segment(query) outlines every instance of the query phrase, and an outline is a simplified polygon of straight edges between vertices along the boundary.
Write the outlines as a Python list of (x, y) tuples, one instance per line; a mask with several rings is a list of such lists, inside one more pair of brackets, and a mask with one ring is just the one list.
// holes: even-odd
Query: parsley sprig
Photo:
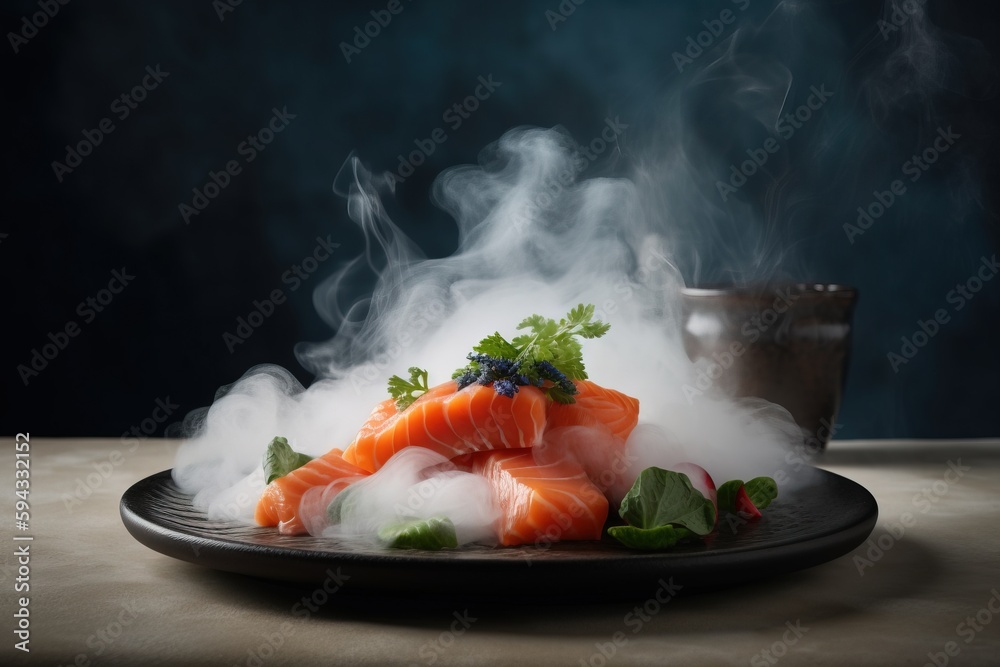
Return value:
[[(594, 318), (595, 306), (580, 304), (558, 321), (535, 314), (525, 319), (517, 326), (517, 330), (528, 330), (509, 341), (497, 332), (482, 339), (467, 357), (469, 364), (455, 371), (452, 377), (457, 381), (460, 389), (475, 383), (493, 387), (498, 394), (511, 397), (519, 391), (520, 385), (541, 387), (552, 400), (562, 403), (574, 403), (577, 390), (574, 381), (588, 378), (582, 358), (582, 340), (602, 337), (611, 326)], [(411, 366), (409, 380), (394, 375), (389, 381), (388, 390), (399, 411), (405, 410), (421, 395), (428, 390), (427, 371)]]
[(421, 395), (429, 389), (428, 382), (428, 371), (415, 367), (408, 368), (409, 380), (404, 379), (396, 374), (389, 379), (388, 386), (389, 395), (393, 398), (399, 411), (405, 410), (410, 405)]
[(512, 397), (519, 387), (528, 385), (546, 387), (546, 393), (554, 400), (561, 403), (573, 403), (576, 387), (573, 381), (588, 378), (582, 358), (582, 345), (580, 340), (599, 338), (609, 330), (610, 325), (594, 319), (595, 306), (580, 304), (559, 321), (533, 314), (518, 325), (517, 330), (529, 330), (509, 341), (497, 332), (481, 340), (468, 357), (470, 364), (452, 374), (462, 388), (476, 382), (483, 385), (491, 384), (498, 393)]

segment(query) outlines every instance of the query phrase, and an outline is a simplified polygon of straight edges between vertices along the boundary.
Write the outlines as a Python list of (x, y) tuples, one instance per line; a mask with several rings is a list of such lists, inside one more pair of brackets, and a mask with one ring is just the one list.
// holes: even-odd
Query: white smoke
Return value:
[(453, 523), (459, 544), (496, 542), (492, 525), (499, 517), (498, 509), (493, 505), (491, 491), (484, 476), (458, 470), (442, 455), (420, 447), (410, 447), (402, 450), (374, 474), (353, 484), (337, 496), (336, 512), (339, 520), (332, 523), (328, 513), (332, 499), (326, 487), (315, 487), (304, 494), (300, 508), (310, 534), (372, 543), (380, 527), (403, 518), (426, 519), (445, 515)]
[[(335, 187), (347, 197), (349, 215), (366, 233), (367, 255), (319, 287), (316, 300), (323, 318), (339, 327), (335, 338), (324, 344), (299, 346), (300, 360), (321, 378), (306, 390), (281, 368), (260, 367), (250, 371), (195, 421), (195, 430), (178, 455), (175, 478), (182, 488), (198, 493), (197, 502), (219, 514), (222, 506), (239, 508), (227, 514), (249, 520), (263, 480), (259, 473), (261, 457), (272, 436), (287, 436), (294, 449), (315, 455), (348, 446), (376, 402), (386, 399), (385, 380), (413, 365), (428, 369), (431, 385), (448, 380), (477, 341), (495, 330), (512, 337), (514, 325), (532, 313), (558, 318), (579, 303), (595, 303), (598, 317), (612, 325), (604, 339), (585, 342), (584, 358), (593, 381), (640, 399), (640, 424), (635, 440), (633, 467), (691, 461), (703, 466), (719, 481), (776, 473), (788, 448), (801, 441), (801, 432), (781, 408), (705, 397), (690, 405), (681, 388), (694, 382), (694, 367), (683, 351), (678, 293), (683, 283), (671, 260), (677, 252), (659, 231), (664, 221), (652, 215), (630, 180), (605, 178), (576, 180), (581, 153), (563, 129), (517, 128), (484, 151), (480, 165), (456, 167), (443, 173), (435, 183), (434, 201), (454, 217), (460, 232), (459, 249), (450, 257), (428, 260), (387, 216), (380, 198), (393, 190), (389, 178), (371, 175), (352, 157), (344, 167)], [(496, 514), (482, 483), (469, 474), (444, 468), (431, 452), (410, 452), (353, 489), (351, 520), (332, 527), (324, 514), (330, 498), (321, 488), (308, 496), (310, 532), (371, 539), (376, 526), (392, 516), (448, 515), (456, 524), (463, 542), (484, 539)], [(342, 285), (362, 266), (379, 273), (371, 297), (345, 306), (338, 303)], [(236, 485), (251, 502), (233, 503)], [(408, 506), (415, 492), (422, 500), (418, 509)]]

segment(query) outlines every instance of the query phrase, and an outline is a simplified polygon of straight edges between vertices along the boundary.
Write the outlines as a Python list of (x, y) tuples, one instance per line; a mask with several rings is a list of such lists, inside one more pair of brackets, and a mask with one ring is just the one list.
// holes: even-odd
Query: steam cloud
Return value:
[[(802, 433), (783, 408), (758, 400), (735, 400), (705, 394), (691, 404), (681, 388), (695, 383), (696, 366), (685, 355), (681, 337), (680, 291), (685, 279), (754, 282), (801, 273), (791, 230), (798, 216), (834, 196), (813, 187), (827, 179), (822, 169), (848, 173), (873, 139), (873, 127), (890, 122), (916, 99), (929, 116), (916, 123), (918, 136), (940, 122), (930, 101), (954, 84), (955, 52), (982, 50), (977, 42), (946, 35), (929, 23), (921, 3), (887, 2), (883, 18), (892, 33), (857, 52), (863, 60), (876, 48), (888, 54), (858, 80), (858, 91), (848, 93), (842, 64), (853, 49), (829, 29), (816, 4), (781, 2), (758, 27), (740, 26), (710, 49), (684, 81), (659, 98), (658, 117), (642, 128), (643, 143), (628, 153), (634, 167), (629, 178), (579, 178), (592, 161), (564, 129), (514, 128), (483, 151), (478, 165), (455, 167), (439, 175), (432, 193), (434, 202), (453, 217), (459, 229), (459, 248), (449, 257), (431, 260), (390, 220), (382, 200), (395, 194), (392, 176), (369, 173), (355, 156), (346, 161), (333, 186), (366, 239), (365, 252), (315, 289), (314, 302), (321, 317), (337, 332), (329, 342), (297, 346), (298, 360), (319, 379), (306, 390), (284, 368), (258, 366), (221, 393), (212, 406), (189, 416), (189, 438), (178, 455), (174, 479), (213, 515), (249, 521), (264, 480), (259, 462), (271, 437), (284, 434), (297, 450), (316, 455), (348, 445), (374, 405), (385, 398), (385, 380), (414, 364), (429, 370), (431, 384), (446, 381), (479, 339), (495, 330), (510, 336), (514, 325), (533, 312), (557, 318), (579, 303), (594, 303), (599, 317), (613, 325), (606, 338), (585, 343), (584, 357), (593, 380), (640, 399), (640, 422), (629, 441), (629, 482), (644, 467), (693, 462), (706, 468), (717, 481), (791, 472), (784, 454), (801, 444)], [(395, 518), (447, 515), (455, 522), (461, 543), (490, 542), (496, 513), (483, 480), (420, 448), (411, 448), (341, 497), (341, 522), (331, 522), (326, 510), (336, 489), (313, 488), (302, 501), (310, 533), (369, 543), (379, 526)], [(715, 184), (769, 139), (776, 140), (756, 178), (748, 177), (728, 199)], [(587, 465), (602, 460), (603, 435), (576, 430), (568, 435)], [(792, 70), (803, 43), (811, 44), (811, 80), (795, 82)], [(377, 277), (372, 293), (359, 299), (349, 296), (367, 273)], [(830, 157), (831, 146), (847, 141), (850, 165)], [(850, 190), (868, 188), (867, 180), (832, 174)], [(810, 99), (809, 120), (781, 125)], [(551, 442), (536, 454), (547, 461), (561, 454)], [(622, 496), (621, 484), (604, 484), (613, 501)], [(977, 73), (972, 79), (989, 87), (994, 78)], [(858, 124), (857, 106), (871, 118)], [(794, 134), (799, 158), (792, 169)]]
[[(640, 425), (630, 442), (632, 479), (643, 467), (694, 461), (720, 480), (768, 475), (783, 467), (782, 454), (802, 437), (785, 410), (769, 404), (705, 397), (690, 405), (681, 388), (695, 380), (681, 341), (679, 290), (684, 284), (671, 260), (672, 248), (657, 231), (659, 221), (648, 216), (633, 181), (600, 177), (563, 186), (565, 175), (578, 172), (580, 155), (573, 141), (563, 129), (517, 128), (482, 153), (480, 166), (460, 166), (443, 173), (435, 184), (434, 200), (454, 217), (460, 229), (459, 249), (450, 257), (428, 260), (387, 216), (380, 197), (391, 190), (390, 178), (369, 174), (354, 157), (346, 163), (334, 187), (347, 198), (349, 216), (364, 230), (368, 252), (317, 289), (319, 311), (338, 331), (328, 343), (299, 346), (300, 360), (320, 378), (306, 390), (281, 368), (266, 365), (251, 370), (204, 411), (191, 417), (192, 437), (181, 447), (174, 478), (214, 515), (249, 521), (264, 480), (259, 465), (269, 439), (284, 434), (296, 449), (315, 455), (348, 445), (374, 405), (385, 398), (385, 380), (412, 364), (429, 369), (431, 384), (446, 381), (478, 340), (494, 330), (511, 335), (514, 324), (534, 312), (558, 317), (580, 302), (596, 304), (598, 316), (613, 326), (603, 339), (588, 342), (583, 353), (592, 379), (640, 399)], [(340, 524), (330, 525), (325, 513), (330, 494), (319, 488), (302, 500), (309, 532), (371, 541), (379, 525), (394, 517), (445, 514), (455, 522), (462, 542), (488, 540), (496, 514), (483, 481), (474, 475), (452, 469), (430, 452), (412, 451), (350, 490), (351, 514)], [(338, 287), (367, 266), (380, 276), (370, 298), (340, 307)]]

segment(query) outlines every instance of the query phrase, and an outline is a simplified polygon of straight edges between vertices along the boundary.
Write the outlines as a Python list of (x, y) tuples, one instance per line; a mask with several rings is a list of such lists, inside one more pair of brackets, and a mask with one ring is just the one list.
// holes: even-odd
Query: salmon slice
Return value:
[(300, 504), (303, 494), (308, 490), (315, 487), (327, 487), (329, 500), (338, 492), (370, 473), (342, 459), (342, 450), (332, 449), (321, 457), (314, 459), (287, 474), (272, 481), (265, 489), (255, 509), (255, 521), (261, 526), (278, 526), (279, 533), (292, 535), (303, 534), (307, 532), (300, 513)]
[(553, 403), (547, 411), (547, 425), (543, 441), (534, 451), (537, 463), (545, 464), (568, 460), (580, 464), (591, 480), (607, 495), (614, 496), (629, 471), (630, 465), (625, 443), (638, 421), (639, 400), (614, 390), (608, 389), (589, 381), (576, 381), (578, 391), (574, 404)]
[(639, 401), (616, 390), (605, 388), (588, 380), (576, 380), (575, 384), (577, 388), (576, 402), (570, 404), (552, 403), (547, 410), (547, 429), (574, 426), (582, 426), (606, 431), (625, 442), (638, 422)]
[(372, 472), (382, 467), (394, 453), (408, 446), (421, 446), (441, 454), (449, 459), (469, 453), (487, 450), (531, 447), (541, 442), (546, 422), (546, 408), (549, 400), (538, 387), (524, 386), (511, 398), (498, 394), (492, 387), (473, 384), (459, 391), (454, 380), (432, 388), (401, 413), (385, 402), (376, 407), (354, 441), (344, 453), (344, 460)]
[(505, 451), (476, 454), (475, 470), (485, 476), (493, 489), (494, 499), (502, 514), (497, 525), (497, 536), (501, 545), (508, 546), (544, 542), (548, 543), (565, 540), (600, 540), (610, 505), (602, 492), (590, 481), (581, 467), (569, 461), (540, 465), (535, 461), (532, 452)]

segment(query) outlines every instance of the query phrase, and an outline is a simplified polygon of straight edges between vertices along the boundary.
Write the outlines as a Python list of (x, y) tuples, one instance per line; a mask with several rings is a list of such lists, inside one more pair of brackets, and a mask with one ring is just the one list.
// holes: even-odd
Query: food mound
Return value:
[[(267, 485), (256, 507), (255, 522), (291, 535), (308, 533), (309, 513), (318, 511), (335, 524), (348, 501), (348, 490), (363, 480), (375, 481), (379, 471), (408, 453), (426, 454), (436, 470), (451, 470), (480, 476), (486, 483), (496, 518), (492, 525), (496, 544), (511, 546), (566, 540), (600, 540), (605, 530), (611, 497), (628, 469), (627, 440), (639, 421), (639, 400), (589, 380), (583, 363), (581, 339), (601, 338), (610, 326), (594, 319), (594, 306), (579, 305), (558, 321), (534, 315), (518, 325), (525, 332), (509, 341), (497, 333), (483, 339), (467, 357), (469, 364), (457, 370), (449, 381), (430, 387), (426, 370), (410, 367), (408, 380), (395, 375), (389, 382), (390, 397), (376, 405), (353, 441), (343, 450), (335, 448), (316, 459), (294, 451), (285, 438), (273, 438), (263, 462)], [(619, 514), (626, 524), (609, 527), (609, 534), (627, 547), (650, 549), (668, 548), (680, 541), (702, 537), (714, 530), (720, 508), (754, 520), (777, 493), (770, 478), (729, 482), (717, 490), (707, 471), (687, 462), (671, 470), (650, 467), (639, 474), (621, 503)], [(448, 516), (420, 518), (402, 515), (377, 527), (378, 540), (387, 547), (435, 549), (458, 546), (455, 528)]]

